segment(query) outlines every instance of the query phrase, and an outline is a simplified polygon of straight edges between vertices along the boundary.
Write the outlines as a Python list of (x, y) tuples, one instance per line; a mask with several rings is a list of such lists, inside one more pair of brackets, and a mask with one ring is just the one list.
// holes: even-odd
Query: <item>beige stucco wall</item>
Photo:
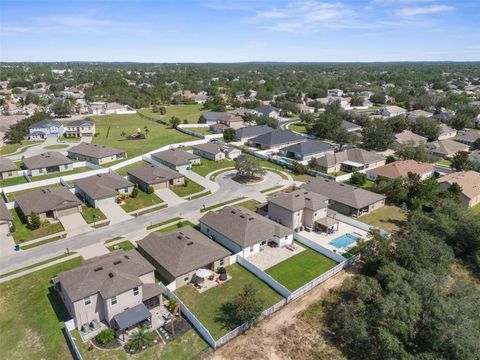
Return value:
[(81, 299), (73, 304), (77, 326), (79, 328), (85, 323), (89, 324), (94, 319), (100, 322), (105, 319), (105, 313), (103, 300), (98, 294), (90, 295), (91, 303), (88, 305), (84, 305), (84, 299)]
[(6, 179), (20, 176), (19, 172), (18, 170), (14, 170), (12, 171), (8, 171), (0, 173), (0, 179)]
[(112, 305), (110, 298), (104, 300), (105, 314), (105, 318), (111, 326), (111, 321), (114, 316), (122, 312), (127, 308), (130, 308), (142, 303), (142, 288), (143, 287), (139, 286), (139, 291), (137, 295), (134, 296), (133, 289), (124, 292), (116, 296), (117, 302), (115, 305)]

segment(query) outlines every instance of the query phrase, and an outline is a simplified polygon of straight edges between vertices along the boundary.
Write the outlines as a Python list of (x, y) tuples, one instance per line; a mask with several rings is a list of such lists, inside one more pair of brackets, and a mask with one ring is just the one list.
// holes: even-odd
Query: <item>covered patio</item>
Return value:
[(332, 234), (339, 231), (339, 221), (332, 217), (328, 216), (321, 219), (315, 221), (314, 227), (314, 231), (317, 231), (321, 233)]
[(113, 317), (113, 320), (115, 324), (115, 328), (117, 332), (117, 337), (122, 336), (121, 340), (125, 341), (128, 340), (129, 333), (133, 330), (139, 326), (146, 325), (147, 327), (151, 327), (152, 314), (143, 303), (142, 303), (130, 308), (129, 308), (118, 314)]

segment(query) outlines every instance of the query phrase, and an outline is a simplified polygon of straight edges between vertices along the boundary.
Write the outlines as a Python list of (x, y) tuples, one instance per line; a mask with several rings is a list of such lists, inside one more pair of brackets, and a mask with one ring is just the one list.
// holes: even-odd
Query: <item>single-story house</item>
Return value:
[(153, 232), (138, 242), (138, 250), (150, 263), (154, 265), (157, 271), (164, 280), (169, 284), (175, 281), (176, 289), (195, 280), (197, 270), (204, 269), (215, 271), (220, 267), (228, 266), (230, 263), (230, 258), (231, 252), (216, 242), (190, 226), (186, 226), (166, 233), (160, 232)]
[(446, 140), (440, 140), (429, 143), (428, 142), (428, 146), (431, 152), (435, 156), (440, 157), (445, 159), (452, 156), (461, 151), (469, 151), (469, 145), (460, 143), (456, 141), (450, 140)]
[(71, 137), (93, 137), (96, 132), (95, 123), (92, 121), (83, 119), (81, 120), (75, 120), (66, 124), (64, 127), (64, 136)]
[(386, 117), (392, 117), (401, 115), (405, 115), (407, 114), (407, 110), (398, 106), (393, 105), (391, 106), (387, 106), (381, 109), (379, 113), (383, 116)]
[(111, 102), (109, 103), (102, 103), (94, 104), (90, 105), (88, 109), (88, 113), (94, 115), (103, 115), (124, 114), (129, 114), (136, 113), (136, 110), (127, 105), (123, 105), (115, 102)]
[(322, 157), (328, 154), (333, 154), (335, 149), (336, 148), (332, 145), (323, 141), (317, 140), (309, 140), (302, 142), (283, 148), (279, 150), (279, 155), (282, 156), (294, 159), (298, 161), (304, 161), (309, 160), (314, 157), (317, 158)]
[(219, 123), (217, 123), (209, 126), (209, 131), (214, 134), (219, 134), (224, 132), (228, 127), (227, 125)]
[(201, 161), (199, 156), (189, 152), (174, 148), (172, 148), (167, 150), (151, 154), (152, 159), (169, 168), (176, 171), (181, 170), (190, 170), (194, 164), (200, 164)]
[(302, 136), (289, 130), (275, 130), (250, 139), (248, 142), (249, 145), (263, 150), (270, 149), (275, 149), (295, 144), (307, 140)]
[(375, 193), (356, 187), (347, 184), (336, 182), (327, 178), (316, 177), (301, 186), (303, 189), (322, 195), (330, 200), (330, 208), (345, 215), (360, 216), (371, 212), (384, 206), (386, 197), (382, 195)]
[(28, 137), (29, 140), (43, 140), (47, 138), (52, 136), (57, 137), (61, 136), (63, 133), (63, 122), (56, 120), (43, 120), (29, 126), (29, 130)]
[(73, 161), (59, 152), (52, 151), (33, 156), (26, 158), (24, 158), (23, 162), (30, 175), (34, 177), (35, 176), (44, 175), (55, 172), (62, 172), (69, 171), (73, 170)]
[(472, 146), (475, 141), (479, 138), (480, 138), (480, 130), (468, 130), (467, 132), (460, 137), (456, 139), (456, 141)]
[(16, 177), (20, 175), (17, 167), (15, 163), (11, 160), (7, 158), (0, 158), (0, 180)]
[(437, 114), (434, 114), (432, 117), (437, 120), (442, 122), (446, 122), (450, 120), (454, 115), (454, 113), (445, 111)]
[(344, 94), (343, 90), (339, 89), (328, 89), (328, 96), (340, 97), (344, 95)]
[(25, 220), (30, 221), (29, 217), (32, 212), (36, 213), (41, 220), (49, 218), (58, 219), (58, 217), (77, 213), (81, 211), (82, 202), (68, 189), (64, 187), (52, 187), (50, 188), (40, 189), (16, 196), (15, 201), (15, 207), (19, 209)]
[(248, 126), (240, 128), (236, 130), (236, 136), (235, 136), (237, 141), (246, 141), (250, 139), (270, 132), (274, 131), (274, 129), (266, 125), (257, 125), (255, 126)]
[(0, 225), (2, 225), (6, 224), (9, 226), (13, 223), (13, 219), (12, 216), (3, 200), (1, 198), (0, 200)]
[(412, 144), (415, 146), (417, 146), (421, 144), (426, 144), (427, 142), (427, 138), (420, 135), (414, 133), (409, 130), (404, 130), (404, 131), (400, 133), (394, 134), (393, 139), (391, 146), (393, 149), (398, 150), (403, 146), (405, 145)]
[(458, 172), (454, 172), (450, 174), (440, 177), (438, 181), (442, 190), (447, 190), (453, 183), (457, 183), (462, 189), (462, 192), (460, 198), (461, 203), (467, 208), (470, 208), (480, 203), (480, 173), (470, 170), (471, 171)]
[(227, 206), (217, 211), (211, 211), (206, 214), (199, 220), (202, 233), (219, 243), (234, 253), (242, 252), (242, 256), (245, 257), (258, 252), (266, 246), (269, 242), (273, 242), (282, 247), (293, 243), (293, 230), (279, 224), (258, 214), (244, 208), (236, 206)]
[(301, 114), (306, 114), (313, 113), (315, 112), (315, 108), (304, 104), (297, 104), (296, 106), (298, 110)]
[(444, 125), (443, 123), (439, 125), (441, 129), (441, 132), (439, 136), (438, 135), (438, 140), (445, 140), (453, 137), (457, 135), (457, 130), (451, 128), (445, 124)]
[(281, 109), (279, 109), (270, 105), (261, 105), (254, 109), (261, 115), (267, 116), (276, 119), (278, 119), (281, 113)]
[(424, 117), (429, 118), (433, 116), (433, 113), (427, 111), (421, 110), (415, 110), (408, 113), (408, 119), (410, 120), (414, 120), (420, 117)]
[(154, 267), (135, 250), (118, 250), (104, 255), (85, 260), (82, 265), (74, 269), (62, 272), (53, 280), (55, 288), (58, 292), (69, 313), (74, 319), (76, 328), (81, 331), (83, 327), (88, 328), (93, 321), (106, 323), (110, 327), (120, 332), (131, 329), (150, 320), (152, 316), (150, 309), (159, 305), (162, 291), (159, 285), (155, 283)]
[(184, 185), (185, 180), (184, 176), (176, 171), (166, 168), (153, 165), (148, 166), (131, 170), (128, 171), (128, 180), (135, 184), (139, 188), (146, 192), (151, 185), (155, 189), (168, 188), (172, 186)]
[(202, 114), (206, 122), (206, 124), (216, 124), (219, 116), (223, 115), (226, 113), (224, 112), (203, 112)]
[(115, 203), (117, 194), (130, 194), (135, 186), (132, 182), (119, 175), (114, 172), (98, 174), (79, 179), (74, 181), (75, 190), (76, 194), (84, 200), (84, 202), (93, 207), (98, 207), (102, 205)]
[(234, 159), (241, 155), (241, 150), (231, 146), (217, 142), (211, 141), (209, 142), (192, 146), (194, 154), (205, 158), (214, 161), (219, 161), (225, 159)]
[(414, 160), (399, 160), (373, 169), (367, 170), (366, 174), (368, 179), (375, 181), (380, 177), (381, 178), (395, 179), (401, 177), (407, 177), (409, 173), (415, 174), (419, 176), (422, 181), (433, 176), (434, 171), (434, 167), (430, 164), (426, 163), (418, 162)]
[(124, 150), (113, 148), (102, 145), (81, 142), (79, 145), (73, 147), (68, 150), (68, 156), (73, 159), (82, 161), (86, 161), (98, 165), (100, 165), (126, 158), (128, 154)]
[(385, 156), (373, 152), (358, 148), (354, 148), (331, 154), (330, 153), (316, 159), (316, 162), (319, 170), (325, 173), (332, 173), (342, 171), (350, 172), (356, 170), (361, 170), (370, 169), (384, 165), (386, 160)]

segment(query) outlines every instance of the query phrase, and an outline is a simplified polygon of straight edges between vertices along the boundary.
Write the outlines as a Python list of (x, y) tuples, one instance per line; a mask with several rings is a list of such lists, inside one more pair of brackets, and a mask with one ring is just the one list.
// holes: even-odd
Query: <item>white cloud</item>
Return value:
[(421, 15), (431, 14), (451, 11), (455, 9), (453, 6), (445, 5), (432, 5), (430, 6), (408, 7), (400, 9), (396, 14), (399, 16), (403, 16), (405, 17)]

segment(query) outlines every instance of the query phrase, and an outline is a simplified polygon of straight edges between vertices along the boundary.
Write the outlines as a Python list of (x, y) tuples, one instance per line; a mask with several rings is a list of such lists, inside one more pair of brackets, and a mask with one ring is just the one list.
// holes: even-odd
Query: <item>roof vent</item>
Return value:
[(187, 246), (190, 246), (194, 244), (195, 243), (191, 241), (187, 243)]
[(125, 255), (124, 256), (125, 259), (130, 259), (129, 256)]
[(297, 194), (295, 195), (293, 196), (297, 198), (299, 197), (299, 194)]
[(244, 214), (240, 215), (240, 218), (244, 219), (246, 217), (243, 215)]
[(113, 272), (111, 272), (107, 275), (111, 278), (115, 277), (114, 276)]
[(251, 217), (247, 220), (251, 221), (254, 220), (254, 219), (255, 218)]
[(118, 265), (122, 263), (122, 261), (120, 260), (116, 261), (112, 264), (114, 265)]
[(98, 268), (94, 268), (94, 272), (97, 272), (103, 270), (103, 267), (96, 267)]

